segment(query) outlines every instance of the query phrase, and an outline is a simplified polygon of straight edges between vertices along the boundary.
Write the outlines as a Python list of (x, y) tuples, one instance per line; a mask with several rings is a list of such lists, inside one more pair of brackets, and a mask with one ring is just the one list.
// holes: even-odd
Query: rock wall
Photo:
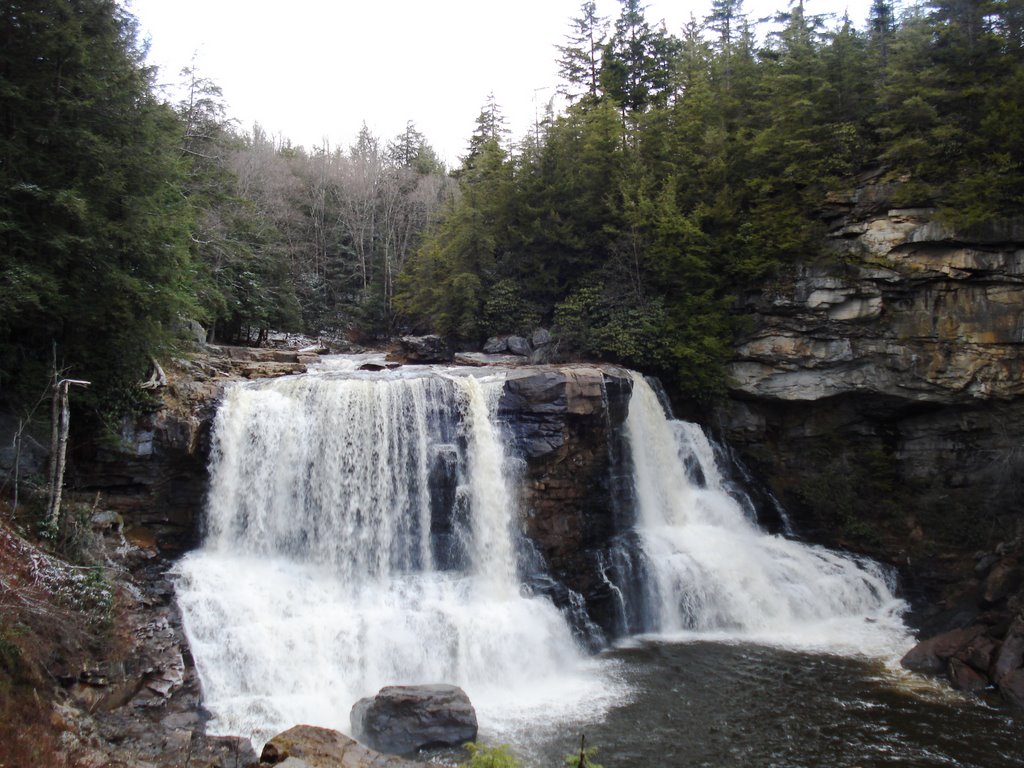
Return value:
[(632, 383), (626, 371), (610, 366), (595, 367), (577, 366), (569, 367), (523, 367), (510, 373), (499, 408), (499, 417), (510, 426), (520, 454), (526, 458), (523, 488), (524, 532), (541, 559), (532, 586), (549, 594), (559, 606), (571, 614), (577, 629), (584, 629), (585, 640), (599, 646), (614, 630), (614, 599), (607, 581), (601, 577), (601, 558), (618, 529), (616, 499), (624, 498), (615, 486), (621, 479), (617, 435), (626, 417)]
[(1011, 537), (1021, 520), (1024, 408), (1024, 227), (1008, 225), (965, 237), (938, 223), (931, 209), (895, 209), (888, 204), (895, 187), (876, 183), (831, 201), (829, 243), (834, 259), (796, 268), (788, 278), (754, 291), (742, 300), (753, 326), (737, 345), (729, 400), (711, 417), (720, 433), (736, 446), (785, 503), (818, 538), (866, 550), (911, 567), (935, 553), (975, 549)]
[(173, 556), (197, 545), (200, 534), (200, 517), (205, 497), (212, 422), (225, 385), (233, 381), (305, 373), (308, 364), (318, 359), (316, 354), (284, 350), (205, 346), (204, 354), (192, 360), (177, 359), (167, 367), (167, 380), (157, 409), (122, 423), (119, 437), (100, 444), (93, 441), (79, 442), (71, 458), (68, 484), (74, 498), (91, 503), (94, 499), (106, 509), (119, 513), (124, 520), (126, 537), (137, 545), (153, 548)]

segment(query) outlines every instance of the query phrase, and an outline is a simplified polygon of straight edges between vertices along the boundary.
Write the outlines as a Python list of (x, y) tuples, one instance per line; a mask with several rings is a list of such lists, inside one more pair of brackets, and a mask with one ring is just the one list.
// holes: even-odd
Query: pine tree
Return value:
[(600, 94), (601, 55), (606, 41), (607, 29), (607, 20), (597, 15), (596, 4), (593, 0), (588, 0), (581, 5), (580, 16), (571, 20), (572, 30), (566, 37), (566, 44), (558, 47), (561, 56), (558, 61), (559, 73), (564, 83), (558, 90), (572, 102), (586, 96), (595, 101)]
[(54, 347), (74, 376), (95, 382), (89, 394), (114, 413), (135, 401), (150, 358), (180, 314), (194, 313), (188, 240), (189, 209), (180, 192), (184, 172), (179, 153), (180, 128), (173, 110), (157, 101), (151, 91), (151, 72), (143, 66), (134, 20), (112, 0), (24, 0), (0, 10), (0, 67), (4, 84), (0, 92), (0, 369), (5, 392), (13, 385), (38, 393)]

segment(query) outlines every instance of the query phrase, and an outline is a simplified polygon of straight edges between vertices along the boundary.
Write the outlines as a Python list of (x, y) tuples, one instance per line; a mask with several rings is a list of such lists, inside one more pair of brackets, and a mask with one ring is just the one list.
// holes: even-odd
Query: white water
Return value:
[[(435, 375), (360, 375), (335, 364), (319, 375), (276, 380), (229, 389), (216, 421), (206, 544), (179, 565), (178, 598), (204, 690), (204, 703), (215, 715), (210, 732), (248, 735), (258, 742), (300, 721), (348, 731), (351, 704), (385, 685), (446, 682), (461, 685), (475, 703), (483, 732), (501, 733), (524, 719), (569, 717), (578, 706), (597, 711), (609, 694), (596, 663), (580, 652), (561, 613), (547, 599), (519, 594), (513, 533), (515, 507), (503, 441), (492, 415), (503, 382)], [(431, 468), (441, 461), (458, 474), (454, 509), (445, 510), (456, 567), (439, 568), (431, 541)]]
[[(212, 733), (250, 735), (256, 742), (300, 722), (349, 731), (348, 712), (355, 701), (390, 684), (448, 682), (463, 686), (477, 708), (483, 734), (502, 740), (527, 738), (553, 723), (596, 718), (625, 693), (605, 660), (586, 657), (575, 644), (564, 617), (546, 598), (524, 596), (518, 583), (515, 532), (517, 519), (514, 466), (494, 414), (504, 380), (435, 368), (368, 374), (356, 370), (359, 361), (331, 360), (309, 375), (236, 386), (227, 392), (215, 425), (206, 543), (179, 564), (178, 598), (203, 688)], [(667, 419), (654, 391), (637, 374), (625, 429), (633, 465), (637, 531), (648, 578), (645, 629), (664, 637), (764, 641), (818, 650), (887, 656), (905, 639), (898, 602), (878, 569), (831, 552), (762, 533), (728, 494), (711, 445), (697, 426)], [(443, 467), (456, 481), (448, 499), (435, 480)], [(608, 582), (625, 604), (639, 590)], [(688, 467), (698, 467), (702, 483), (688, 477)]]
[[(905, 605), (894, 597), (883, 573), (872, 562), (860, 562), (820, 547), (810, 546), (761, 531), (727, 492), (709, 440), (697, 425), (667, 419), (658, 397), (641, 375), (635, 374), (626, 431), (633, 462), (638, 531), (649, 576), (647, 621), (651, 632), (667, 635), (753, 640), (834, 651), (887, 656), (905, 643), (906, 631), (899, 617)], [(704, 480), (703, 485), (687, 480), (687, 462), (696, 463)]]

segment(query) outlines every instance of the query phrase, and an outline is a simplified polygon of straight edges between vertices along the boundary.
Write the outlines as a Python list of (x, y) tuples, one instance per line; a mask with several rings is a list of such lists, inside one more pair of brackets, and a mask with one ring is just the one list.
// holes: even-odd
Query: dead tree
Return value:
[(57, 379), (55, 374), (55, 382), (52, 402), (51, 421), (51, 453), (49, 479), (50, 489), (50, 497), (46, 521), (53, 530), (57, 528), (59, 520), (69, 427), (70, 413), (68, 395), (69, 386), (89, 386), (90, 382), (72, 379)]

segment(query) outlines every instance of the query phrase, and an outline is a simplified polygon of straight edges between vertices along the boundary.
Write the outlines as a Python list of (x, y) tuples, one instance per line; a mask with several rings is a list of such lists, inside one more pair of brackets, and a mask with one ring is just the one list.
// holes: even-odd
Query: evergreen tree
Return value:
[(567, 37), (566, 44), (558, 47), (561, 56), (558, 61), (559, 73), (564, 84), (558, 90), (571, 101), (576, 101), (586, 96), (595, 101), (600, 94), (601, 55), (606, 41), (607, 29), (607, 20), (597, 15), (596, 4), (593, 0), (586, 0), (581, 7), (579, 17), (571, 19), (572, 31)]
[(174, 112), (152, 96), (150, 71), (143, 66), (134, 20), (112, 0), (24, 0), (0, 10), (0, 73), (0, 262), (0, 374), (5, 392), (13, 387), (39, 395), (54, 351), (74, 376), (95, 382), (90, 394), (112, 413), (136, 402), (150, 353), (157, 350), (180, 315), (194, 313), (188, 244), (189, 209), (179, 190), (184, 179), (179, 150), (180, 128)]
[(614, 25), (614, 33), (603, 53), (601, 83), (604, 92), (620, 105), (624, 115), (640, 113), (650, 105), (659, 101), (669, 89), (670, 74), (667, 68), (667, 60), (670, 56), (671, 42), (663, 32), (654, 32), (645, 18), (645, 7), (637, 0), (621, 0), (620, 15)]

